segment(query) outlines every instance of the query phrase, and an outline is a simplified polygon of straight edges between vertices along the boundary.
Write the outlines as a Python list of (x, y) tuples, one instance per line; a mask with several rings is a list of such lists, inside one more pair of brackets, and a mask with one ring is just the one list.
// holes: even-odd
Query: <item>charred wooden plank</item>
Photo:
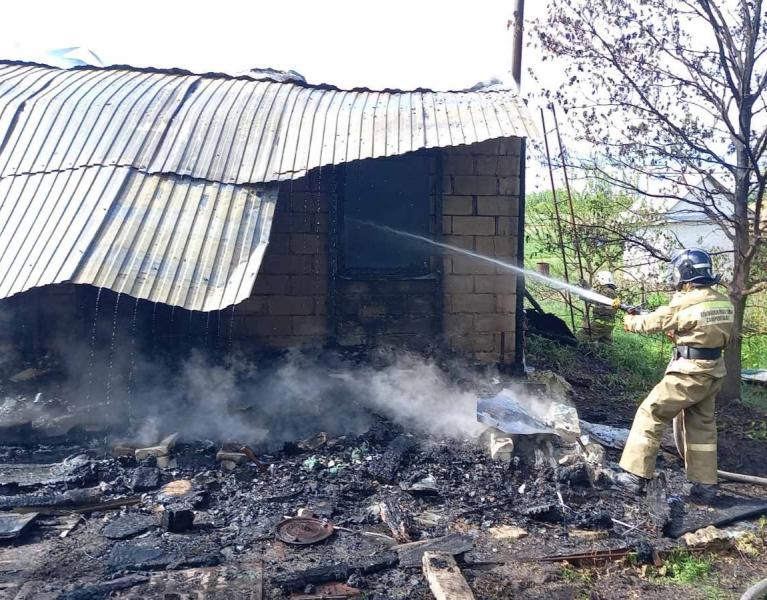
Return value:
[(367, 559), (344, 563), (335, 563), (331, 565), (324, 565), (271, 578), (273, 584), (288, 591), (294, 591), (303, 590), (307, 585), (324, 583), (332, 581), (345, 581), (355, 572), (363, 575), (370, 574), (394, 567), (399, 563), (396, 553), (386, 552)]
[(457, 533), (452, 533), (445, 536), (398, 545), (390, 549), (398, 553), (400, 567), (418, 567), (422, 565), (422, 560), (424, 553), (428, 551), (445, 553), (451, 555), (460, 555), (472, 550), (474, 545), (474, 538), (469, 535)]
[(59, 463), (49, 464), (8, 464), (0, 465), (0, 485), (7, 486), (15, 486), (21, 488), (32, 488), (45, 485), (69, 483), (81, 484), (95, 477), (95, 470), (91, 461), (85, 456), (79, 455)]
[(80, 587), (74, 589), (63, 593), (58, 596), (56, 600), (91, 600), (110, 597), (113, 592), (125, 590), (135, 586), (144, 584), (149, 581), (149, 577), (142, 575), (132, 574), (123, 577)]
[(94, 488), (89, 488), (70, 490), (60, 493), (24, 494), (9, 496), (0, 496), (0, 510), (8, 510), (28, 507), (32, 508), (45, 507), (71, 507), (97, 501), (101, 498), (102, 492), (98, 487)]
[(669, 537), (677, 538), (686, 533), (712, 525), (716, 527), (723, 527), (729, 524), (767, 514), (767, 502), (761, 499), (723, 495), (718, 497), (712, 507), (714, 510), (688, 512), (679, 522), (673, 522), (666, 528), (665, 532)]
[(454, 559), (450, 554), (437, 552), (427, 552), (422, 556), (423, 571), (432, 592), (436, 600), (474, 600), (474, 596)]
[(370, 465), (369, 469), (372, 475), (381, 482), (390, 483), (394, 482), (396, 476), (402, 464), (414, 450), (417, 445), (414, 439), (405, 435), (400, 435), (393, 440), (387, 447), (380, 459)]
[(412, 526), (411, 520), (407, 512), (405, 511), (397, 497), (393, 496), (379, 503), (380, 515), (382, 521), (388, 526), (392, 533), (394, 538), (400, 543), (406, 543), (411, 541), (410, 531)]

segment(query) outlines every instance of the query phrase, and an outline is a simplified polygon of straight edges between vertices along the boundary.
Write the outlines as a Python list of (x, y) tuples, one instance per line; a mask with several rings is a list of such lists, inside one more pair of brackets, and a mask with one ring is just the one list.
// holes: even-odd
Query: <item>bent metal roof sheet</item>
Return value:
[(524, 137), (534, 130), (523, 103), (510, 91), (466, 92), (340, 90), (332, 87), (238, 77), (116, 67), (63, 70), (36, 64), (0, 62), (0, 298), (37, 286), (66, 281), (94, 284), (148, 300), (165, 302), (194, 310), (215, 310), (240, 301), (250, 293), (268, 238), (277, 192), (276, 182), (302, 177), (313, 168), (363, 159), (398, 155), (424, 148), (470, 144), (501, 137)]

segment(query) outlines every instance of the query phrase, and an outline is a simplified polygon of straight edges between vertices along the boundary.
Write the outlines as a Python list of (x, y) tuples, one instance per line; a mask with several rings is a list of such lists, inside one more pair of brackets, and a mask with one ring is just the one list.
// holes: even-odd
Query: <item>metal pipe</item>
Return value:
[(524, 34), (524, 0), (516, 0), (516, 5), (514, 13), (513, 55), (512, 56), (512, 76), (518, 90), (521, 88), (522, 55)]
[(767, 577), (752, 586), (746, 590), (746, 592), (742, 595), (740, 600), (756, 600), (763, 599), (767, 594)]
[[(563, 237), (561, 218), (559, 210), (551, 160), (544, 111), (542, 107), (540, 110), (547, 162), (550, 179), (558, 233), (558, 240), (562, 256), (563, 266), (565, 281), (569, 284), (569, 276)], [(565, 298), (569, 308), (573, 333), (575, 334), (576, 330), (572, 298), (569, 292), (565, 292)]]
[[(550, 108), (552, 112), (556, 134), (560, 151), (560, 158), (563, 170), (569, 209), (570, 222), (572, 230), (575, 249), (579, 270), (579, 275), (581, 282), (585, 281), (581, 250), (579, 233), (574, 216), (574, 208), (566, 163), (564, 146), (562, 140), (556, 112), (554, 105), (550, 103)], [(589, 311), (589, 305), (587, 301), (584, 304), (584, 321), (590, 340), (592, 336)]]

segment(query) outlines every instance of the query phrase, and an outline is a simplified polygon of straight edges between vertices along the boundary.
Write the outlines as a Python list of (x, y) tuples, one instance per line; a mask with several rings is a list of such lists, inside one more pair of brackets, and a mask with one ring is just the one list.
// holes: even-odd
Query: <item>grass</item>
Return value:
[(695, 555), (684, 549), (674, 549), (664, 561), (662, 566), (650, 572), (650, 578), (654, 583), (664, 585), (669, 584), (693, 586), (702, 591), (708, 600), (719, 600), (729, 597), (727, 593), (718, 586), (712, 576), (713, 562), (708, 556)]
[(590, 572), (586, 570), (582, 571), (577, 569), (566, 562), (562, 567), (560, 573), (561, 577), (566, 581), (573, 583), (591, 584), (592, 580), (592, 576)]
[(658, 568), (657, 575), (660, 578), (672, 583), (683, 584), (695, 584), (700, 583), (705, 580), (711, 571), (712, 565), (711, 561), (705, 557), (696, 556), (687, 551), (679, 549), (675, 549), (666, 559), (661, 567)]
[(744, 385), (742, 397), (744, 403), (747, 405), (767, 413), (767, 386), (751, 385)]

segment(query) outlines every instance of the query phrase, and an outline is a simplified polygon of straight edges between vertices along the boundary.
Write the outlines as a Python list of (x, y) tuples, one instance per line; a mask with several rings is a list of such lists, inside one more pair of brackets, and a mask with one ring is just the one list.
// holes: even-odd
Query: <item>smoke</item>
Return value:
[(119, 338), (113, 343), (95, 350), (85, 340), (60, 342), (55, 352), (62, 362), (64, 381), (40, 390), (48, 401), (41, 404), (44, 414), (37, 414), (38, 421), (65, 421), (67, 426), (108, 427), (116, 431), (115, 435), (142, 445), (152, 445), (169, 433), (178, 432), (187, 440), (209, 439), (219, 442), (236, 442), (270, 448), (324, 431), (334, 436), (362, 434), (379, 414), (408, 430), (429, 435), (462, 438), (477, 436), (485, 428), (476, 422), (476, 400), (494, 371), (480, 373), (459, 363), (446, 364), (400, 349), (378, 349), (363, 358), (334, 352), (293, 350), (278, 358), (256, 360), (234, 353), (224, 357), (200, 350), (187, 350), (184, 355), (162, 359), (142, 352)]

